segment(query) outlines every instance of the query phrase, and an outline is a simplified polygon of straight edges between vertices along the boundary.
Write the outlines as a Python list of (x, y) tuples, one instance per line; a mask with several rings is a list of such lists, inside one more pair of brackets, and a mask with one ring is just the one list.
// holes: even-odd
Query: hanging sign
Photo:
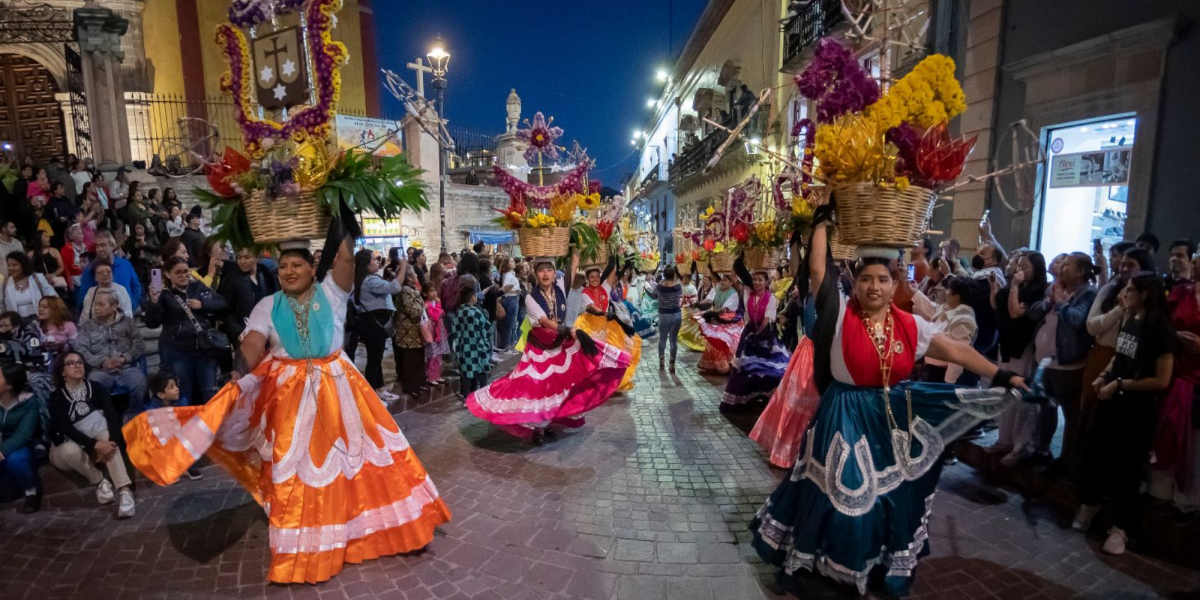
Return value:
[(335, 121), (338, 147), (342, 149), (356, 148), (363, 151), (370, 152), (377, 156), (387, 157), (399, 155), (402, 150), (399, 133), (395, 131), (396, 123), (385, 119), (379, 119), (338, 114)]
[(1121, 147), (1095, 151), (1059, 155), (1051, 158), (1050, 188), (1117, 186), (1128, 186), (1132, 154), (1132, 147)]
[(308, 102), (309, 81), (303, 46), (303, 35), (300, 27), (288, 27), (258, 37), (251, 42), (251, 49), (254, 59), (255, 77), (258, 103), (266, 110), (276, 110)]

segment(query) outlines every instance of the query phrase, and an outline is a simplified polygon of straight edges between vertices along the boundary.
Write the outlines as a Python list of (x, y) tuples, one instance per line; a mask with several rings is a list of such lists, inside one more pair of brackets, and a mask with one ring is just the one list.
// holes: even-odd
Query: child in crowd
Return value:
[(456, 342), (455, 349), (460, 367), (460, 394), (463, 401), (471, 393), (485, 386), (490, 372), (493, 336), (491, 322), (486, 312), (478, 304), (478, 298), (472, 286), (463, 286), (459, 291), (459, 307), (453, 323)]
[(427, 328), (429, 342), (426, 346), (426, 369), (427, 379), (430, 385), (440, 385), (444, 383), (442, 376), (442, 357), (450, 353), (446, 330), (443, 319), (444, 312), (441, 305), (438, 287), (432, 286), (424, 291), (427, 321), (423, 322), (422, 326)]
[[(169, 370), (160, 370), (149, 377), (148, 385), (151, 396), (147, 403), (147, 409), (155, 409), (167, 407), (173, 407), (188, 406), (188, 400), (181, 397), (181, 391), (176, 378)], [(193, 465), (186, 472), (187, 477), (192, 480), (198, 480), (202, 478), (202, 473), (197, 466)]]

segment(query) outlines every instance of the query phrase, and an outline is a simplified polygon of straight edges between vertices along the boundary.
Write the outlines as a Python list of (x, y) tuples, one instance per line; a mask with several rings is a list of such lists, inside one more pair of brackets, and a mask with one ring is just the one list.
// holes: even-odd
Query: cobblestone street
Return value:
[[(516, 441), (469, 414), (452, 396), (399, 414), (400, 425), (452, 509), (454, 517), (424, 553), (347, 566), (343, 573), (320, 587), (266, 585), (267, 529), (262, 513), (246, 493), (216, 466), (205, 467), (203, 479), (158, 489), (141, 479), (137, 517), (121, 522), (95, 503), (91, 490), (61, 492), (47, 497), (42, 512), (28, 517), (18, 514), (19, 503), (5, 505), (0, 513), (0, 539), (4, 539), (0, 586), (6, 599), (217, 598), (578, 599), (753, 600), (778, 597), (771, 570), (759, 563), (749, 545), (748, 521), (783, 472), (769, 468), (762, 453), (741, 429), (717, 412), (723, 379), (697, 376), (691, 354), (674, 377), (655, 371), (656, 353), (648, 347), (634, 393), (617, 397), (587, 416), (588, 426), (536, 449)], [(1120, 598), (1200, 598), (1200, 573), (1133, 553), (1117, 558), (1100, 554), (1099, 542), (1069, 531), (1069, 516), (982, 479), (960, 464), (945, 470), (932, 521), (933, 555), (920, 564), (914, 598), (1013, 599)]]

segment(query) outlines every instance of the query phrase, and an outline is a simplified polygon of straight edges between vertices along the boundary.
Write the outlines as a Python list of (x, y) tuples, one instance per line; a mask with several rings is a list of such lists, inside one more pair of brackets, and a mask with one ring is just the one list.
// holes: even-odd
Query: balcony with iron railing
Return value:
[(783, 59), (781, 71), (785, 73), (794, 73), (801, 68), (806, 50), (814, 46), (818, 40), (832, 33), (835, 27), (845, 21), (841, 0), (813, 0), (806, 4), (793, 2), (795, 14), (783, 24)]
[(714, 129), (698, 141), (689, 146), (685, 146), (670, 167), (669, 182), (673, 188), (681, 184), (684, 180), (702, 172), (715, 152), (728, 138), (729, 134), (723, 129)]

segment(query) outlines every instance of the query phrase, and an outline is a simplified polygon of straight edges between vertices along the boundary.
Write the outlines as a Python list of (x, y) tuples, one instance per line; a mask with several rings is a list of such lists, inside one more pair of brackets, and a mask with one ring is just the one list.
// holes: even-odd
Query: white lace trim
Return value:
[(561, 365), (550, 364), (545, 371), (539, 371), (536, 367), (537, 363), (541, 362), (545, 362), (545, 358), (539, 361), (535, 360), (525, 361), (516, 369), (510, 373), (509, 377), (515, 379), (521, 377), (528, 377), (536, 381), (543, 381), (551, 376), (565, 373), (571, 366), (574, 355), (579, 352), (579, 344), (575, 343), (565, 350), (565, 358)]
[(413, 489), (408, 497), (385, 506), (364, 511), (343, 524), (298, 528), (279, 528), (272, 526), (269, 530), (270, 546), (275, 554), (288, 554), (322, 552), (346, 547), (350, 541), (363, 538), (374, 533), (402, 526), (418, 519), (426, 507), (438, 499), (438, 492), (431, 480), (427, 476), (424, 481)]

